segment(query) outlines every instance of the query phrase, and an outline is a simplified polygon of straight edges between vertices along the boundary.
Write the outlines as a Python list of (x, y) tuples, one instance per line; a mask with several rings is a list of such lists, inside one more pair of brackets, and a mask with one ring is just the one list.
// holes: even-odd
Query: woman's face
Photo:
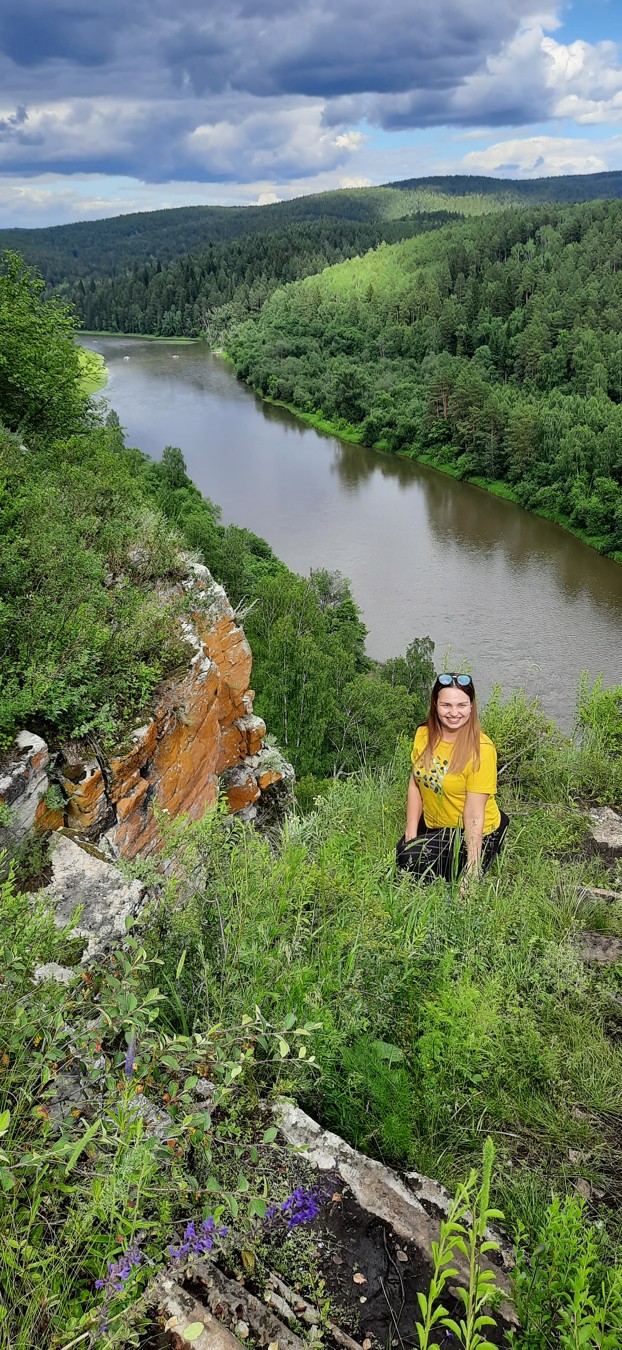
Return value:
[(465, 692), (454, 685), (440, 690), (438, 694), (436, 707), (438, 720), (443, 731), (451, 733), (458, 733), (469, 720), (471, 712), (471, 701)]

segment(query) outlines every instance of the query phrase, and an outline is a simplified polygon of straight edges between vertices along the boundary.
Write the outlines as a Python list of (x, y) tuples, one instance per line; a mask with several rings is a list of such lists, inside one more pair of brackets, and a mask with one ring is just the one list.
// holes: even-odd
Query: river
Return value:
[(540, 696), (545, 709), (563, 727), (570, 728), (580, 671), (602, 672), (606, 683), (622, 682), (622, 567), (594, 552), (562, 529), (484, 491), (416, 463), (344, 443), (304, 426), (285, 410), (266, 404), (236, 379), (231, 367), (200, 344), (153, 343), (139, 339), (88, 337), (83, 344), (103, 353), (110, 377), (103, 396), (118, 413), (128, 442), (158, 459), (167, 443), (181, 447), (192, 481), (221, 507), (223, 522), (243, 525), (264, 538), (289, 567), (305, 575), (312, 566), (337, 570), (348, 577), (369, 632), (369, 655), (380, 660), (403, 652), (414, 636), (430, 635), (436, 644), (437, 669), (469, 663), (477, 688), (485, 697), (497, 681), (506, 692), (518, 687)]

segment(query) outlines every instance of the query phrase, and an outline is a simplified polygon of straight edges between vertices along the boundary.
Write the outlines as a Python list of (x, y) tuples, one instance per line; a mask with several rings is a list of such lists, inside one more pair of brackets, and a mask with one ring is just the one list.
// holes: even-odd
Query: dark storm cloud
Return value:
[(164, 92), (170, 80), (178, 86), (189, 81), (199, 97), (228, 88), (259, 96), (287, 94), (328, 97), (351, 93), (392, 93), (419, 88), (450, 88), (481, 67), (486, 57), (512, 36), (523, 17), (537, 12), (537, 0), (470, 0), (468, 7), (463, 0), (386, 0), (380, 11), (375, 0), (305, 0), (305, 4), (290, 0), (239, 0), (217, 6), (213, 0), (183, 0), (172, 7), (168, 0), (102, 0), (97, 6), (80, 0), (22, 0), (3, 0), (0, 16), (0, 48), (17, 69), (39, 69), (44, 89), (58, 62), (66, 67), (65, 95), (75, 92), (70, 79), (86, 65), (94, 82), (90, 93), (108, 94), (124, 91), (118, 63), (131, 62), (139, 82), (132, 87), (133, 96), (141, 97), (140, 72), (150, 89), (155, 66)]
[[(127, 174), (157, 182), (176, 179), (252, 181), (294, 168), (304, 175), (350, 161), (356, 147), (339, 133), (365, 115), (387, 128), (532, 121), (546, 114), (550, 100), (540, 65), (533, 63), (526, 79), (488, 68), (512, 41), (522, 21), (539, 13), (536, 0), (406, 0), (327, 0), (231, 0), (218, 6), (211, 0), (101, 0), (96, 6), (83, 0), (2, 0), (0, 15), (0, 114), (6, 135), (0, 142), (0, 165), (9, 173), (74, 172), (82, 171)], [(28, 144), (19, 154), (18, 125), (11, 122), (17, 104), (28, 109)]]
[(196, 94), (203, 95), (225, 85), (257, 96), (290, 94), (327, 98), (350, 94), (401, 92), (415, 88), (450, 89), (481, 66), (486, 56), (514, 34), (522, 14), (536, 9), (530, 0), (515, 5), (507, 0), (471, 0), (468, 7), (460, 0), (441, 0), (434, 6), (426, 0), (387, 0), (380, 11), (372, 0), (341, 0), (340, 4), (287, 2), (277, 6), (262, 4), (232, 5), (222, 14), (189, 5), (175, 32), (167, 36), (161, 46), (161, 59), (177, 81), (188, 76)]
[(112, 30), (102, 11), (84, 4), (65, 5), (43, 4), (35, 0), (27, 0), (24, 4), (16, 5), (10, 1), (0, 9), (0, 49), (18, 66), (33, 68), (56, 57), (80, 66), (104, 66), (111, 58), (114, 48)]

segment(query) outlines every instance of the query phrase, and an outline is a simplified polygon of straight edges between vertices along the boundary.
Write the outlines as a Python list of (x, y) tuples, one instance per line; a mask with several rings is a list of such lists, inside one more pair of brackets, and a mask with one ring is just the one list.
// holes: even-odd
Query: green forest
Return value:
[[(166, 446), (158, 463), (125, 444), (114, 412), (104, 424), (80, 391), (80, 366), (71, 315), (59, 299), (45, 299), (43, 281), (15, 255), (7, 254), (0, 277), (0, 390), (2, 494), (0, 498), (1, 643), (4, 654), (0, 684), (0, 752), (25, 723), (51, 741), (96, 733), (109, 748), (146, 705), (158, 682), (184, 658), (175, 615), (160, 611), (154, 592), (154, 579), (179, 574), (178, 551), (184, 546), (197, 551), (235, 604), (251, 605), (245, 628), (252, 644), (259, 710), (300, 775), (338, 773), (385, 762), (399, 733), (405, 734), (422, 716), (432, 668), (432, 643), (415, 635), (405, 657), (375, 664), (365, 656), (365, 629), (346, 580), (319, 567), (306, 580), (289, 571), (261, 538), (235, 526), (222, 527), (218, 506), (203, 498), (188, 478), (180, 449)], [(105, 584), (111, 575), (123, 579), (120, 587)]]
[(363, 256), (274, 292), (257, 315), (230, 329), (225, 342), (240, 375), (264, 396), (283, 402), (330, 430), (386, 451), (406, 454), (504, 493), (523, 505), (567, 526), (597, 548), (622, 561), (622, 279), (622, 205), (613, 200), (563, 208), (555, 206), (496, 212), (390, 246), (382, 245)]
[(159, 259), (139, 265), (120, 275), (96, 281), (93, 277), (58, 286), (55, 293), (72, 303), (86, 330), (169, 336), (201, 337), (214, 344), (229, 325), (260, 309), (270, 294), (279, 286), (323, 270), (327, 266), (358, 255), (384, 241), (389, 243), (436, 228), (459, 215), (445, 211), (420, 212), (409, 218), (379, 222), (324, 220), (289, 225), (279, 230), (250, 234), (199, 250), (163, 266)]
[[(395, 842), (403, 830), (409, 747), (434, 672), (432, 643), (415, 634), (406, 654), (378, 667), (365, 656), (365, 630), (346, 580), (317, 566), (308, 579), (296, 576), (251, 532), (221, 525), (218, 509), (189, 482), (179, 447), (165, 447), (158, 464), (126, 444), (116, 416), (103, 414), (85, 397), (71, 313), (19, 257), (7, 254), (0, 269), (0, 643), (0, 753), (6, 757), (20, 726), (44, 733), (52, 749), (69, 738), (97, 757), (110, 752), (149, 710), (161, 679), (189, 658), (177, 610), (158, 601), (158, 591), (183, 574), (187, 549), (223, 580), (233, 604), (245, 599), (258, 708), (299, 772), (297, 806), (269, 839), (217, 810), (173, 826), (166, 840), (167, 877), (148, 859), (132, 869), (149, 887), (149, 903), (115, 951), (84, 968), (79, 965), (84, 943), (72, 924), (57, 930), (39, 887), (48, 877), (48, 839), (31, 837), (6, 859), (0, 880), (0, 1226), (0, 1346), (5, 1350), (71, 1350), (78, 1345), (132, 1347), (153, 1345), (153, 1279), (173, 1261), (188, 1279), (193, 1266), (172, 1255), (195, 1223), (230, 1229), (223, 1259), (261, 1285), (275, 1268), (320, 1300), (325, 1320), (342, 1314), (318, 1279), (314, 1231), (270, 1229), (269, 1214), (308, 1179), (302, 1158), (278, 1143), (268, 1104), (284, 1093), (373, 1157), (436, 1177), (463, 1197), (464, 1242), (474, 1243), (468, 1297), (476, 1302), (485, 1220), (499, 1210), (516, 1252), (510, 1292), (519, 1322), (510, 1338), (491, 1332), (509, 1350), (615, 1350), (622, 1336), (622, 1088), (620, 964), (589, 965), (583, 942), (622, 936), (621, 863), (598, 852), (587, 829), (586, 810), (622, 800), (621, 690), (583, 676), (571, 734), (562, 735), (534, 701), (496, 689), (482, 715), (502, 765), (500, 801), (513, 820), (507, 849), (493, 871), (461, 895), (441, 880), (427, 886), (395, 871)], [(90, 1106), (57, 1113), (63, 1083), (78, 1071), (90, 1083)], [(167, 1140), (148, 1134), (135, 1105), (141, 1096), (167, 1113)], [(55, 961), (70, 969), (69, 985), (34, 976), (39, 963)], [(448, 1341), (441, 1323), (428, 1336), (419, 1309), (424, 1347)], [(396, 247), (433, 252), (436, 232)], [(267, 302), (265, 315), (301, 291), (296, 286)], [(463, 270), (467, 235), (451, 226)], [(386, 246), (360, 263), (393, 256)], [(194, 1091), (205, 1081), (210, 1103)]]

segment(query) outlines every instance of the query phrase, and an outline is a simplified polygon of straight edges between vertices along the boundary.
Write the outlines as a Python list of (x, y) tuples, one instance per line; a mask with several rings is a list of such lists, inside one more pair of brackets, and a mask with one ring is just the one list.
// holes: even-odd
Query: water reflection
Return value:
[(560, 527), (520, 509), (514, 504), (424, 465), (350, 444), (332, 441), (335, 448), (331, 469), (346, 490), (350, 492), (378, 476), (394, 481), (401, 489), (422, 493), (428, 523), (436, 541), (445, 549), (455, 550), (474, 559), (500, 551), (513, 572), (531, 572), (536, 565), (550, 570), (563, 593), (570, 599), (586, 595), (594, 604), (622, 617), (622, 569), (584, 546)]

